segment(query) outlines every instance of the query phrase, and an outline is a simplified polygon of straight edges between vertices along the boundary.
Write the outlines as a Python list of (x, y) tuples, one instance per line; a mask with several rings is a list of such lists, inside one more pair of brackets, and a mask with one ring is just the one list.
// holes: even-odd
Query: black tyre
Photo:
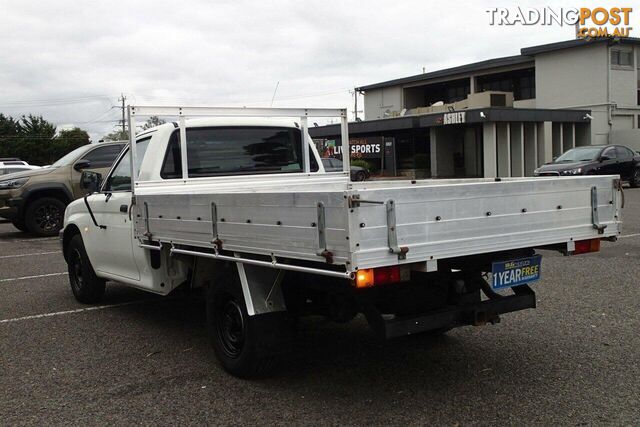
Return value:
[(630, 180), (630, 185), (632, 188), (636, 188), (640, 187), (640, 168), (639, 168), (634, 169), (634, 170)]
[(266, 375), (273, 369), (280, 354), (284, 353), (290, 349), (291, 335), (291, 328), (285, 312), (280, 312), (249, 316), (247, 310), (235, 266), (225, 276), (207, 290), (207, 316), (208, 336), (216, 356), (223, 368), (232, 375), (242, 378), (254, 378)]
[(65, 256), (68, 266), (69, 278), (72, 291), (75, 297), (80, 303), (91, 304), (98, 302), (103, 297), (105, 290), (105, 280), (97, 277), (86, 253), (81, 235), (77, 233), (70, 241), (66, 250)]
[(365, 181), (367, 177), (366, 173), (364, 171), (360, 171), (356, 173), (355, 180), (358, 181)]
[(32, 233), (41, 236), (56, 236), (63, 226), (64, 213), (66, 206), (63, 202), (56, 198), (50, 197), (42, 197), (31, 202), (27, 207), (25, 214), (25, 223), (28, 230)]
[(24, 222), (24, 221), (19, 220), (15, 220), (13, 221), (12, 222), (13, 226), (20, 231), (25, 232), (27, 231), (27, 228), (25, 223)]

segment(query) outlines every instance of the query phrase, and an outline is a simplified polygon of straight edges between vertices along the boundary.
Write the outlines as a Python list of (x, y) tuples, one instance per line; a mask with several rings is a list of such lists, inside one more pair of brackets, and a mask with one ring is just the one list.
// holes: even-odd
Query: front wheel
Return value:
[(366, 173), (363, 171), (358, 171), (355, 177), (355, 181), (365, 181), (367, 176), (366, 177)]
[(225, 370), (235, 376), (242, 378), (255, 378), (269, 373), (275, 365), (278, 355), (289, 350), (291, 328), (287, 318), (286, 312), (278, 312), (249, 316), (247, 310), (239, 280), (234, 265), (227, 274), (207, 290), (207, 326), (209, 339), (218, 360)]
[(69, 279), (72, 291), (75, 297), (79, 302), (87, 304), (97, 303), (103, 296), (105, 292), (105, 281), (97, 276), (89, 260), (80, 234), (76, 234), (70, 241), (65, 253), (68, 266)]
[(640, 187), (640, 168), (636, 168), (634, 171), (630, 180), (630, 185), (632, 188), (636, 188)]
[(65, 204), (57, 198), (49, 197), (42, 197), (30, 203), (27, 208), (25, 214), (25, 222), (26, 226), (31, 233), (41, 236), (56, 236), (62, 228), (65, 208)]

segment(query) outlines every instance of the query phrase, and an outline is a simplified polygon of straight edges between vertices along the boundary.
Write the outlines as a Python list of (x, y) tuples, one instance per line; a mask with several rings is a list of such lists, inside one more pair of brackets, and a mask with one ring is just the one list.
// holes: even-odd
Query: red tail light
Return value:
[(573, 253), (575, 255), (594, 252), (598, 252), (600, 249), (600, 239), (588, 239), (590, 240), (575, 241), (575, 249)]

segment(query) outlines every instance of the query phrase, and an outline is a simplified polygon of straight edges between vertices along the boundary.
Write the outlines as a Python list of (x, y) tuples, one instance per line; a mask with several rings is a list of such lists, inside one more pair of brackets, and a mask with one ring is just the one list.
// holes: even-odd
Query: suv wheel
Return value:
[(57, 198), (49, 197), (42, 197), (30, 203), (26, 209), (25, 218), (25, 223), (28, 230), (33, 233), (40, 236), (55, 236), (62, 229), (64, 213), (66, 207), (64, 203)]

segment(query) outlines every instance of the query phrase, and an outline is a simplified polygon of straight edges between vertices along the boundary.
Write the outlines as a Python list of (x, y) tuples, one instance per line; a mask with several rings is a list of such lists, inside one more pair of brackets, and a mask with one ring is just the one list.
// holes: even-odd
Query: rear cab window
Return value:
[[(202, 177), (303, 172), (303, 160), (301, 131), (295, 128), (263, 126), (229, 127), (214, 127), (190, 128), (186, 129), (189, 177)], [(182, 178), (182, 170), (179, 131), (175, 130), (170, 138), (160, 174), (163, 179)], [(310, 151), (311, 171), (318, 171), (318, 166), (314, 156)]]
[(619, 146), (617, 146), (616, 149), (617, 157), (620, 159), (626, 159), (634, 157), (634, 156), (633, 152), (625, 147)]

